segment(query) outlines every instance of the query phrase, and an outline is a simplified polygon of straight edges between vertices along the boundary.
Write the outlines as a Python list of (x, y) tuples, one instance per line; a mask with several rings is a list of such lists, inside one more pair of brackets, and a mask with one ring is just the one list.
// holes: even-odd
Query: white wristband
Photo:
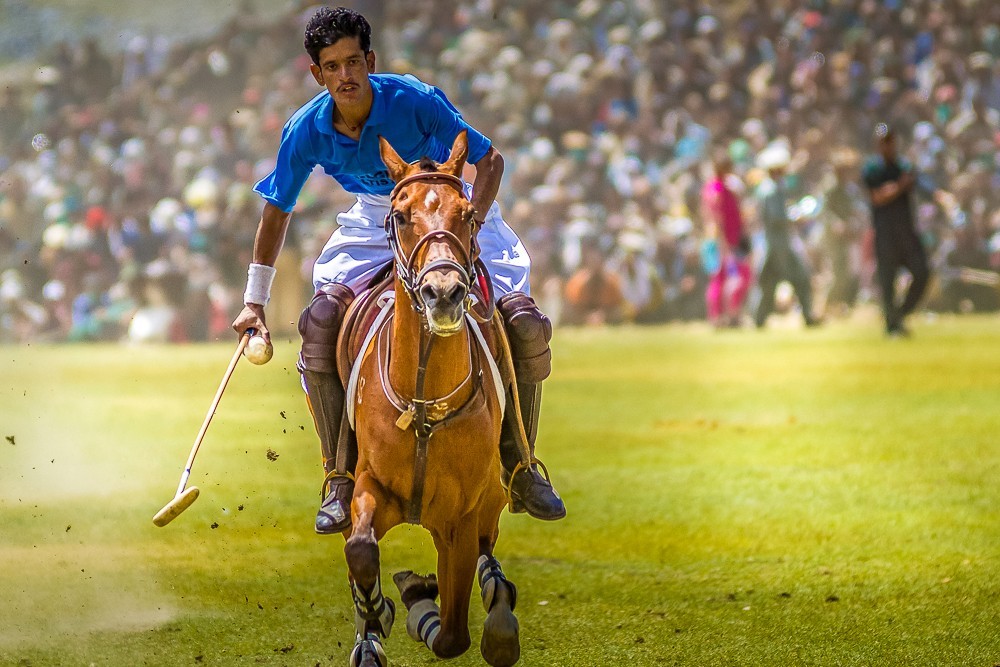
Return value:
[(246, 289), (244, 296), (244, 303), (249, 304), (256, 304), (266, 306), (270, 298), (270, 291), (276, 271), (274, 267), (261, 264), (250, 263), (248, 271), (248, 279)]

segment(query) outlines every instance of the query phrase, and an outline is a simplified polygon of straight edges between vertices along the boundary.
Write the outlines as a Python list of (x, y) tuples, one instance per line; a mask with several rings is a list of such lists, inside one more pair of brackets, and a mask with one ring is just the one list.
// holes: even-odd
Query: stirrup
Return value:
[(503, 482), (503, 475), (501, 478), (501, 485), (504, 491), (509, 511), (514, 514), (514, 500), (512, 496), (512, 489), (513, 481), (518, 472), (525, 469), (529, 469), (533, 465), (539, 466), (544, 480), (551, 485), (550, 475), (544, 463), (534, 455), (527, 464), (522, 460), (517, 463), (507, 479), (506, 483)]
[[(318, 534), (325, 535), (340, 533), (349, 528), (351, 524), (350, 507), (350, 499), (345, 503), (342, 499), (336, 498), (331, 502), (331, 506), (328, 510), (326, 504), (333, 494), (333, 488), (335, 480), (348, 480), (352, 485), (355, 481), (355, 477), (350, 472), (342, 473), (335, 470), (326, 474), (321, 489), (321, 503), (316, 518), (315, 529)], [(331, 523), (330, 527), (325, 526), (321, 528), (319, 524), (321, 517)]]
[(349, 472), (340, 472), (335, 469), (326, 474), (321, 487), (321, 493), (320, 491), (321, 500), (325, 500), (330, 491), (330, 487), (333, 480), (340, 478), (345, 478), (352, 482), (356, 482), (355, 476)]

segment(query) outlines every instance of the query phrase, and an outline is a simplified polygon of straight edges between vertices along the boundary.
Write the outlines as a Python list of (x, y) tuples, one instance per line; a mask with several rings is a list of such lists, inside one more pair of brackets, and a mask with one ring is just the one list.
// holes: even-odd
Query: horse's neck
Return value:
[[(389, 364), (389, 378), (395, 391), (409, 398), (413, 398), (415, 393), (423, 325), (422, 316), (415, 311), (406, 292), (397, 284), (392, 325), (391, 352)], [(470, 333), (467, 325), (459, 332), (449, 337), (434, 337), (433, 346), (428, 360), (424, 385), (423, 398), (432, 399), (446, 396), (455, 390), (468, 378), (471, 368), (470, 345)], [(423, 334), (424, 341), (427, 345), (432, 334)]]

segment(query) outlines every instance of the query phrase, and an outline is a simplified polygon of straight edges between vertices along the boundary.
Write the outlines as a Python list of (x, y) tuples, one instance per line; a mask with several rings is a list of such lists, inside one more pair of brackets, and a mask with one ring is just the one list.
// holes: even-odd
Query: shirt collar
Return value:
[(332, 96), (327, 91), (324, 95), (315, 117), (315, 123), (318, 130), (323, 133), (331, 136), (335, 134), (333, 127), (333, 113), (334, 105)]
[(384, 120), (386, 116), (386, 101), (383, 92), (381, 79), (376, 75), (370, 75), (369, 78), (373, 93), (372, 107), (365, 126), (381, 124)]
[[(369, 79), (373, 94), (372, 107), (368, 118), (365, 123), (365, 127), (381, 124), (386, 116), (386, 103), (380, 80), (374, 75), (370, 75)], [(335, 106), (332, 96), (327, 91), (315, 118), (315, 123), (320, 132), (332, 136), (336, 135), (333, 126), (333, 113)]]

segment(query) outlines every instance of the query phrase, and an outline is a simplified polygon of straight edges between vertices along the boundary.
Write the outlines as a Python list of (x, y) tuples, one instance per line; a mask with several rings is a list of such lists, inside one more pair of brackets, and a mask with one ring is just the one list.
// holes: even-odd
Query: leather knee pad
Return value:
[(321, 288), (301, 314), (298, 324), (298, 330), (302, 338), (302, 348), (299, 361), (300, 369), (328, 373), (337, 373), (337, 338), (347, 310), (355, 295), (349, 287), (335, 283), (329, 283)]
[(547, 378), (551, 371), (551, 351), (549, 345), (552, 335), (552, 326), (550, 320), (540, 311), (532, 298), (521, 292), (513, 292), (500, 298), (496, 305), (503, 318), (510, 343), (514, 366), (518, 381), (526, 383), (538, 383)]

